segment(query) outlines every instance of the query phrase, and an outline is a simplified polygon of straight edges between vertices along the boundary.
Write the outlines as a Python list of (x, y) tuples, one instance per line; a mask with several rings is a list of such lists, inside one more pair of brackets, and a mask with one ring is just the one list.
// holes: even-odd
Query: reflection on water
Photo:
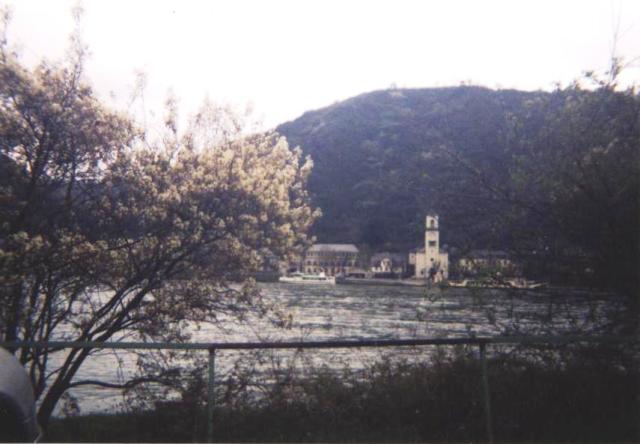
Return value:
[[(611, 299), (603, 295), (588, 295), (584, 293), (564, 293), (521, 291), (450, 289), (443, 290), (412, 287), (389, 287), (344, 285), (330, 286), (307, 286), (287, 284), (261, 284), (266, 302), (276, 302), (287, 317), (292, 314), (291, 329), (276, 328), (264, 320), (255, 319), (243, 324), (228, 322), (224, 332), (208, 325), (194, 326), (192, 342), (242, 342), (261, 341), (350, 339), (371, 338), (408, 338), (490, 336), (502, 334), (537, 334), (586, 333), (597, 331), (611, 319), (611, 311), (615, 308)], [(87, 361), (76, 379), (100, 379), (116, 382), (134, 374), (136, 356), (124, 351), (101, 351), (98, 356)], [(78, 400), (83, 413), (94, 411), (104, 412), (121, 400), (118, 391), (83, 386), (72, 393)], [(314, 363), (324, 360), (331, 366), (339, 366), (346, 362), (356, 366), (380, 352), (376, 350), (323, 350), (312, 353)], [(226, 358), (231, 360), (238, 352), (226, 351), (219, 354), (217, 366), (224, 368)]]

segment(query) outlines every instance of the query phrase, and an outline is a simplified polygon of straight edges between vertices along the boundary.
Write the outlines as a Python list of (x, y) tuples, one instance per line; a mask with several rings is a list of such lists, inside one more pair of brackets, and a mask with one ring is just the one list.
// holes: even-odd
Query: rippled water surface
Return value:
[[(263, 340), (313, 340), (379, 338), (413, 338), (491, 336), (501, 334), (560, 334), (564, 332), (585, 333), (596, 331), (610, 319), (613, 302), (603, 295), (596, 296), (577, 292), (550, 292), (450, 289), (443, 290), (414, 287), (357, 286), (353, 285), (321, 286), (308, 286), (289, 284), (261, 284), (266, 301), (275, 302), (287, 319), (290, 314), (291, 324), (289, 329), (276, 328), (263, 320), (255, 320), (241, 325), (229, 323), (223, 332), (205, 324), (193, 329), (193, 342), (244, 342)], [(133, 374), (135, 370), (135, 357), (125, 352), (106, 351), (86, 362), (76, 379), (90, 378), (117, 381)], [(118, 391), (83, 387), (74, 391), (82, 412), (107, 411), (122, 399)], [(314, 360), (326, 362), (330, 365), (341, 365), (346, 361), (357, 366), (359, 358), (364, 361), (380, 351), (372, 350), (325, 350), (314, 353)], [(217, 365), (224, 368), (226, 359), (232, 359), (234, 351), (220, 353)]]

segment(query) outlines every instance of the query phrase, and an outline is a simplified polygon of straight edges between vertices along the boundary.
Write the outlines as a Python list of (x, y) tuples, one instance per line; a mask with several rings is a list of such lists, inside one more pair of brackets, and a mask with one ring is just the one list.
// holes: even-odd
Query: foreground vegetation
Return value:
[[(304, 185), (312, 164), (302, 159), (300, 151), (290, 149), (285, 139), (273, 133), (249, 134), (241, 118), (226, 108), (205, 102), (183, 132), (178, 130), (176, 99), (168, 98), (164, 126), (154, 138), (131, 117), (102, 103), (82, 71), (88, 49), (80, 42), (79, 27), (72, 36), (69, 58), (57, 63), (44, 61), (33, 69), (24, 65), (6, 40), (7, 12), (0, 9), (0, 341), (50, 341), (54, 339), (103, 342), (126, 336), (133, 340), (180, 341), (189, 339), (184, 325), (190, 321), (215, 321), (217, 315), (247, 317), (249, 312), (264, 316), (266, 310), (247, 275), (259, 268), (264, 251), (283, 257), (306, 244), (306, 233), (315, 216)], [(46, 429), (50, 416), (69, 388), (85, 385), (104, 385), (102, 381), (74, 378), (95, 350), (29, 349), (12, 350), (28, 372), (38, 404), (38, 423)], [(245, 281), (244, 287), (232, 287), (230, 281)]]
[[(275, 308), (265, 304), (248, 276), (260, 268), (263, 255), (292, 258), (313, 240), (308, 234), (319, 215), (317, 204), (327, 209), (315, 232), (325, 241), (359, 242), (371, 247), (408, 248), (419, 238), (416, 223), (431, 205), (459, 232), (446, 234), (459, 248), (509, 248), (526, 260), (527, 270), (543, 276), (557, 269), (584, 282), (585, 276), (625, 298), (628, 315), (619, 321), (625, 333), (637, 333), (640, 308), (638, 267), (640, 98), (634, 89), (619, 91), (613, 71), (609, 82), (583, 87), (578, 84), (550, 93), (489, 92), (478, 88), (456, 88), (439, 91), (386, 91), (338, 105), (335, 120), (310, 113), (296, 125), (282, 125), (279, 130), (306, 150), (290, 149), (287, 140), (272, 132), (251, 134), (238, 115), (207, 102), (180, 132), (175, 98), (168, 97), (163, 127), (154, 138), (131, 117), (104, 104), (94, 92), (83, 70), (87, 52), (76, 29), (67, 60), (26, 67), (6, 39), (7, 13), (0, 13), (0, 339), (4, 341), (110, 341), (122, 338), (163, 342), (189, 341), (188, 323), (212, 322), (231, 317), (251, 326), (250, 316), (269, 316), (273, 322), (286, 325)], [(217, 440), (478, 440), (484, 437), (476, 361), (461, 358), (428, 366), (376, 365), (365, 375), (336, 375), (319, 369), (308, 379), (292, 379), (273, 385), (259, 404), (249, 394), (222, 404), (217, 413)], [(636, 382), (625, 370), (629, 366), (587, 365), (581, 359), (560, 368), (534, 363), (523, 366), (513, 358), (492, 363), (496, 432), (501, 439), (630, 440)], [(58, 421), (50, 436), (58, 440), (165, 441), (203, 439), (202, 400), (160, 406), (153, 412)], [(96, 349), (22, 349), (13, 351), (29, 373), (38, 404), (38, 422), (44, 428), (70, 388), (115, 384), (76, 378)], [(145, 381), (175, 376), (165, 359), (137, 361)], [(313, 154), (319, 166), (312, 175), (312, 163), (302, 155)]]
[[(345, 371), (340, 375), (320, 367), (304, 378), (288, 377), (270, 387), (264, 398), (242, 397), (218, 402), (215, 414), (214, 440), (218, 442), (279, 441), (333, 442), (338, 441), (454, 442), (485, 441), (487, 437), (481, 392), (480, 364), (471, 354), (461, 351), (453, 357), (438, 356), (429, 364), (393, 363), (385, 359), (362, 372)], [(494, 432), (496, 441), (543, 442), (629, 442), (637, 439), (638, 381), (630, 363), (625, 363), (619, 350), (592, 349), (572, 351), (571, 359), (551, 358), (551, 353), (535, 351), (535, 361), (505, 356), (492, 358), (488, 363)], [(204, 403), (185, 396), (190, 401), (158, 404), (155, 410), (115, 415), (93, 415), (59, 419), (52, 422), (49, 439), (55, 441), (169, 442), (204, 441), (206, 432)]]

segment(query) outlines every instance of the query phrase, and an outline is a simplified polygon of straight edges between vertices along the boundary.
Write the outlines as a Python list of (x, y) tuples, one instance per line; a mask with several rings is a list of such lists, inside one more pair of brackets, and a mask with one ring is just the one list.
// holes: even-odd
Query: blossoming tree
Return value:
[[(0, 65), (0, 338), (4, 340), (46, 340), (109, 341), (127, 332), (141, 338), (184, 340), (184, 321), (205, 320), (223, 312), (240, 313), (253, 308), (262, 309), (259, 296), (251, 286), (231, 286), (230, 282), (242, 282), (260, 263), (260, 250), (284, 256), (307, 242), (306, 232), (315, 217), (304, 185), (312, 163), (301, 158), (300, 150), (290, 150), (285, 139), (273, 133), (245, 135), (238, 119), (228, 112), (210, 105), (194, 118), (185, 135), (178, 136), (174, 117), (168, 117), (166, 137), (156, 143), (147, 143), (130, 118), (105, 108), (82, 78), (82, 46), (66, 64), (42, 64), (31, 71), (22, 66), (3, 40)], [(23, 349), (13, 350), (29, 371), (39, 403), (38, 419), (45, 428), (57, 403), (70, 387), (101, 382), (75, 379), (84, 362), (96, 351), (89, 349)], [(60, 355), (52, 366), (52, 354)]]

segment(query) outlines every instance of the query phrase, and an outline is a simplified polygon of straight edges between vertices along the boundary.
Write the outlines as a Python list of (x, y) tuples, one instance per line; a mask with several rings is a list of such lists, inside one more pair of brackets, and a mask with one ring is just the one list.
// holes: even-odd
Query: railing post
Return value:
[(207, 402), (207, 442), (209, 443), (213, 442), (213, 412), (215, 400), (214, 397), (215, 369), (215, 357), (216, 349), (211, 347), (208, 351), (209, 354), (208, 359), (208, 382), (207, 389), (208, 387)]
[(490, 393), (487, 369), (486, 354), (486, 342), (480, 342), (479, 347), (481, 364), (482, 382), (482, 391), (483, 403), (488, 443), (494, 443), (493, 432)]

